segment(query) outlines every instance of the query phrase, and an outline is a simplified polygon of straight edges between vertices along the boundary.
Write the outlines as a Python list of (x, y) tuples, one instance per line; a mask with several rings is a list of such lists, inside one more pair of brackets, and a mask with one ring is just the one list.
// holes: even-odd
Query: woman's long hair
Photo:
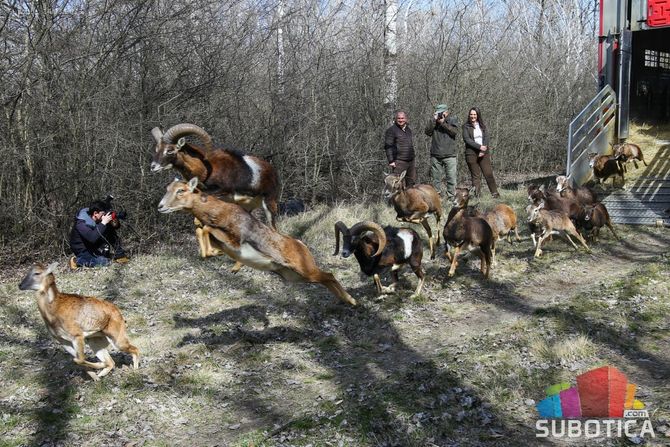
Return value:
[(470, 123), (470, 120), (469, 115), (471, 111), (475, 111), (477, 114), (477, 120), (479, 124), (479, 125), (482, 129), (486, 129), (486, 126), (482, 118), (482, 116), (480, 111), (477, 107), (473, 107), (469, 109), (468, 115), (466, 119), (466, 122)]

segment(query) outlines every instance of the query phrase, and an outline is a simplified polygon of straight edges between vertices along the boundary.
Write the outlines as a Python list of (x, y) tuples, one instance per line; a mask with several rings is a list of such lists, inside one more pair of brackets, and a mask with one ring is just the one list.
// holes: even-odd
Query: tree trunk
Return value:
[(385, 80), (385, 109), (391, 114), (396, 110), (398, 85), (397, 78), (397, 19), (398, 11), (397, 0), (385, 0), (385, 17), (384, 40), (385, 47), (384, 54)]

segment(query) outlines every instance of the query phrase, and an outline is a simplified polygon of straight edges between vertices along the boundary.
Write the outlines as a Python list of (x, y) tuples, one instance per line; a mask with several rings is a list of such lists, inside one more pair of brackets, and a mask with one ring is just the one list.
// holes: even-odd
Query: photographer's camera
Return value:
[(118, 211), (114, 210), (112, 204), (113, 199), (114, 201), (114, 196), (110, 195), (107, 195), (107, 197), (99, 202), (103, 205), (103, 209), (108, 212), (111, 212), (113, 222), (119, 220), (125, 220), (127, 216), (126, 211), (122, 209)]

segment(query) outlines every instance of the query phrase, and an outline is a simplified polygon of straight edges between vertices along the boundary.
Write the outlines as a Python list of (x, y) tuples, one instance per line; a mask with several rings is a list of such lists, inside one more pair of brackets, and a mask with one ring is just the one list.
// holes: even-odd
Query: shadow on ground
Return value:
[[(194, 318), (174, 315), (175, 327), (199, 328), (199, 335), (188, 335), (182, 339), (181, 345), (202, 343), (213, 351), (223, 351), (237, 362), (244, 362), (239, 351), (260, 353), (276, 343), (290, 343), (310, 352), (310, 359), (329, 371), (330, 383), (336, 384), (340, 411), (334, 418), (319, 416), (316, 411), (286, 408), (259, 393), (255, 395), (248, 393), (242, 401), (235, 399), (240, 413), (258, 415), (259, 409), (264, 409), (262, 419), (279, 425), (269, 436), (297, 427), (303, 432), (325, 428), (328, 434), (345, 433), (362, 443), (391, 446), (462, 445), (517, 445), (524, 442), (541, 445), (529, 427), (508, 426), (498, 411), (486, 402), (445, 364), (440, 365), (405, 342), (389, 317), (367, 305), (365, 298), (359, 308), (350, 308), (335, 302), (331, 296), (318, 288), (311, 288), (307, 302), (280, 301), (267, 297), (273, 304), (269, 307), (265, 298), (258, 303)], [(257, 370), (246, 390), (259, 389), (276, 379), (276, 371), (269, 367), (267, 371)], [(302, 328), (269, 325), (267, 315), (287, 313), (300, 319)], [(220, 398), (230, 402), (232, 393), (222, 392)], [(244, 344), (244, 349), (229, 349), (240, 343)], [(324, 399), (323, 406), (336, 405)], [(221, 327), (233, 327), (225, 332)]]

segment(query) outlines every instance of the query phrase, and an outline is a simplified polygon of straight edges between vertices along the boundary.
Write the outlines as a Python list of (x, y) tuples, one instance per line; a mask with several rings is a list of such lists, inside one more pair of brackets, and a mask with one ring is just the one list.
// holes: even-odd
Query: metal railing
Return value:
[(588, 157), (588, 153), (594, 152), (599, 153), (606, 153), (610, 150), (609, 143), (613, 135), (616, 112), (616, 94), (610, 85), (606, 85), (573, 120), (569, 127), (566, 174), (572, 183), (581, 185), (589, 179), (591, 175)]

